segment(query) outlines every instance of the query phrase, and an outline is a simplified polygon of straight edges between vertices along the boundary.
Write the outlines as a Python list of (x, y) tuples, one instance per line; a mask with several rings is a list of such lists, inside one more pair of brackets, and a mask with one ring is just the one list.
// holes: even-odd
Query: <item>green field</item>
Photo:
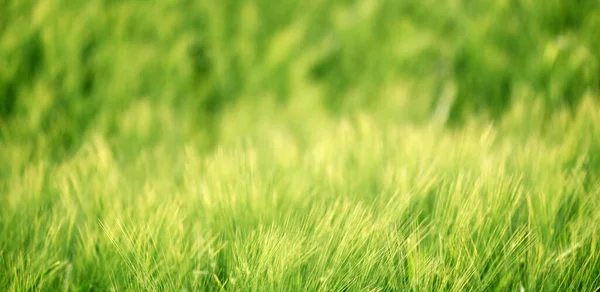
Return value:
[(0, 291), (600, 291), (600, 2), (596, 0), (366, 0), (362, 1), (176, 0), (0, 0)]

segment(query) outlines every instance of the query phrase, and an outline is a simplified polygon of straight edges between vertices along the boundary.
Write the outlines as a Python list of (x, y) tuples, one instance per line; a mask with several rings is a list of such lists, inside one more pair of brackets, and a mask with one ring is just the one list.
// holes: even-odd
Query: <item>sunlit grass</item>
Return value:
[[(342, 120), (320, 118), (320, 129), (266, 117), (244, 122), (256, 130), (222, 145), (209, 155), (199, 152), (191, 141), (166, 154), (160, 144), (144, 149), (132, 160), (118, 161), (118, 149), (111, 149), (100, 135), (90, 140), (71, 158), (60, 163), (38, 160), (4, 180), (1, 219), (2, 285), (10, 290), (55, 289), (221, 290), (458, 290), (595, 290), (600, 283), (599, 231), (600, 189), (591, 161), (598, 158), (599, 106), (589, 99), (575, 117), (556, 118), (549, 126), (559, 136), (535, 135), (519, 138), (519, 126), (472, 123), (452, 133), (436, 126), (411, 126), (392, 124), (364, 115)], [(514, 119), (527, 119), (516, 110), (510, 113)]]
[(431, 1), (427, 0), (307, 1), (231, 0), (209, 1), (118, 1), (0, 0), (0, 290), (14, 291), (502, 291), (598, 291), (600, 287), (600, 61), (600, 7), (597, 1)]

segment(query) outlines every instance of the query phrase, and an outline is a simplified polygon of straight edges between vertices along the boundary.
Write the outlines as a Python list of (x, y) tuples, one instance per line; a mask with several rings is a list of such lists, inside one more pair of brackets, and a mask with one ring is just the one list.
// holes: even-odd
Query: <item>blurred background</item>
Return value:
[(600, 87), (600, 2), (596, 0), (421, 0), (307, 1), (231, 0), (207, 1), (174, 0), (154, 1), (124, 0), (0, 0), (0, 140), (3, 169), (12, 169), (30, 159), (42, 156), (57, 160), (66, 158), (90, 137), (99, 135), (118, 151), (116, 156), (126, 160), (142, 147), (161, 145), (169, 150), (193, 140), (199, 148), (209, 150), (222, 141), (242, 135), (260, 120), (281, 121), (302, 129), (317, 127), (321, 119), (367, 114), (387, 123), (435, 124), (450, 128), (459, 127), (472, 117), (491, 122), (501, 121), (509, 108), (519, 106), (541, 124), (556, 111), (575, 108), (584, 97), (597, 99)]

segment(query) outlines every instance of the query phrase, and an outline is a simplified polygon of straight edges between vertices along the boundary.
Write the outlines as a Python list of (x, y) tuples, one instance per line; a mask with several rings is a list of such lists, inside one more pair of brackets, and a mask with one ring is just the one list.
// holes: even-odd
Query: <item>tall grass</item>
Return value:
[(274, 3), (270, 1), (118, 1), (0, 1), (0, 290), (18, 291), (31, 290), (287, 291), (494, 290), (557, 291), (570, 290), (597, 291), (600, 287), (600, 130), (599, 5), (597, 1), (311, 1)]
[[(201, 154), (193, 141), (179, 146), (176, 151), (165, 152), (165, 146), (147, 147), (129, 162), (119, 161), (118, 150), (111, 150), (103, 137), (97, 135), (61, 164), (40, 159), (27, 165), (22, 173), (14, 173), (4, 179), (1, 218), (2, 284), (10, 290), (107, 289), (163, 290), (374, 290), (491, 290), (595, 290), (600, 284), (598, 227), (600, 204), (597, 170), (600, 104), (587, 99), (574, 119), (565, 112), (550, 123), (552, 134), (522, 136), (520, 124), (486, 125), (476, 121), (453, 133), (436, 126), (398, 126), (364, 115), (342, 120), (319, 118), (320, 127), (291, 125), (274, 117), (262, 117), (252, 122), (241, 119), (237, 122), (252, 123), (253, 132), (247, 132), (244, 139), (224, 143), (210, 154)], [(508, 115), (523, 122), (528, 118), (514, 108)]]

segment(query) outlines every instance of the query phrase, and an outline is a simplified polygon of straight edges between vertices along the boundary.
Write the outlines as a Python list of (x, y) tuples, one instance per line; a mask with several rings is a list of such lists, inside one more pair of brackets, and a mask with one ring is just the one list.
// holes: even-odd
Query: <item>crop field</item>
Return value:
[(295, 1), (246, 0), (86, 0), (0, 0), (0, 291), (600, 291), (600, 2), (596, 0), (317, 0)]

